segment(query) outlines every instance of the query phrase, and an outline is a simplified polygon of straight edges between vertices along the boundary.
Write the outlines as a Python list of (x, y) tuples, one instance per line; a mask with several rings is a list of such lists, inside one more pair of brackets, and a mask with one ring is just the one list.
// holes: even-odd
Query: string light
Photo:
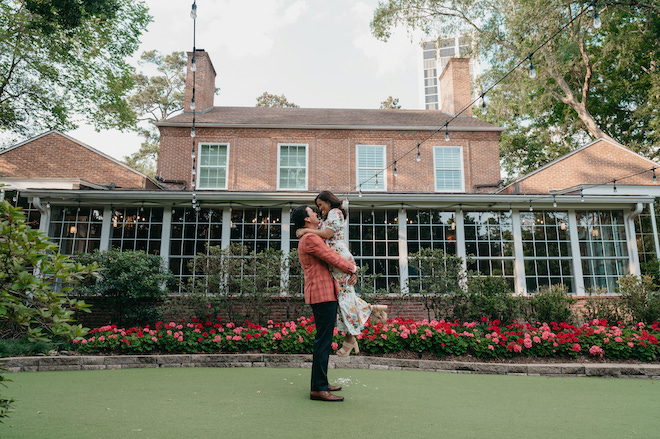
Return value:
[(481, 111), (482, 115), (486, 115), (487, 114), (487, 110), (485, 101), (484, 94), (481, 95), (482, 101)]
[(196, 137), (195, 128), (194, 124), (191, 129), (191, 131), (190, 135), (192, 138)]
[(420, 144), (418, 144), (417, 147), (417, 152), (416, 161), (419, 162), (421, 161), (420, 146)]
[(450, 140), (449, 135), (448, 128), (448, 124), (445, 124), (445, 141), (449, 141)]
[(190, 109), (195, 111), (196, 107), (194, 96), (191, 101)]
[(395, 159), (394, 163), (393, 174), (394, 177), (397, 177), (398, 173), (396, 163), (397, 165), (397, 161)]
[(657, 179), (655, 171), (656, 167), (652, 168), (653, 174), (652, 180), (653, 184), (657, 184)]
[(528, 56), (529, 62), (529, 76), (532, 80), (533, 79), (536, 77), (536, 71), (533, 64), (532, 59), (532, 55), (531, 52)]
[(553, 207), (555, 208), (557, 207), (556, 196), (553, 195)]
[(613, 180), (613, 192), (615, 193), (617, 192), (616, 181), (617, 180)]
[(601, 27), (602, 23), (597, 7), (597, 1), (593, 1), (592, 5), (594, 9), (593, 28), (598, 29)]
[(584, 202), (584, 196), (582, 188), (580, 191), (580, 201), (583, 202)]
[(532, 201), (530, 198), (529, 211), (532, 212), (533, 210)]

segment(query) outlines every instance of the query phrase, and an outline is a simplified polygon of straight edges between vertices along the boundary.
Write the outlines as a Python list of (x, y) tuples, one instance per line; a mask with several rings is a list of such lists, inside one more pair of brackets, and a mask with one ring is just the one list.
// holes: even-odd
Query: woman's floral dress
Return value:
[[(338, 296), (338, 316), (337, 327), (339, 331), (356, 335), (361, 333), (366, 323), (369, 321), (371, 313), (371, 305), (357, 296), (354, 287), (346, 284), (350, 275), (330, 266), (330, 270), (333, 277), (338, 283), (340, 290)], [(325, 241), (337, 254), (355, 263), (353, 256), (350, 252), (344, 237), (344, 227), (345, 221), (343, 213), (340, 209), (334, 208), (328, 213), (327, 219), (322, 222), (322, 229), (329, 228), (335, 232), (332, 237)]]

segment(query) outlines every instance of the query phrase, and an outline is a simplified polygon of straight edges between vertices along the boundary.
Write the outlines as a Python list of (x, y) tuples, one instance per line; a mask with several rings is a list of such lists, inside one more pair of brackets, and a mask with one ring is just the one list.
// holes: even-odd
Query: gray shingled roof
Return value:
[[(215, 107), (208, 111), (195, 114), (195, 125), (201, 127), (205, 126), (250, 127), (286, 127), (344, 129), (378, 128), (385, 129), (431, 129), (443, 127), (453, 116), (438, 110), (417, 110), (343, 109), (283, 108), (255, 107)], [(472, 130), (502, 131), (503, 129), (473, 117), (457, 117), (449, 123), (449, 130), (464, 128)], [(183, 113), (156, 124), (160, 126), (189, 126), (192, 122), (192, 113)]]

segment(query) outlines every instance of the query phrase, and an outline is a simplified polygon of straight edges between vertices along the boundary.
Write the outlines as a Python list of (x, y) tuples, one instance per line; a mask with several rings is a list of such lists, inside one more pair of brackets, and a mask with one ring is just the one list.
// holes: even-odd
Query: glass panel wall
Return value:
[(464, 212), (466, 254), (468, 258), (467, 265), (468, 270), (486, 276), (504, 277), (509, 285), (514, 289), (514, 253), (513, 230), (510, 211), (478, 211), (476, 212)]
[(432, 210), (407, 210), (407, 242), (409, 254), (418, 253), (421, 248), (441, 249), (445, 254), (456, 255), (456, 234), (455, 211), (445, 211), (430, 209)]
[(281, 235), (282, 231), (281, 216), (282, 211), (281, 208), (263, 208), (233, 208), (231, 216), (231, 228), (230, 241), (233, 243), (238, 243), (244, 246), (250, 251), (260, 252), (268, 249), (281, 250)]
[(554, 285), (564, 286), (568, 292), (574, 293), (574, 285), (568, 216), (568, 212), (535, 211), (520, 213), (526, 283), (526, 288), (529, 293), (537, 291), (539, 287)]
[(584, 279), (585, 289), (596, 288), (605, 288), (611, 293), (615, 292), (617, 278), (628, 273), (628, 253), (625, 230), (623, 212), (619, 210), (606, 210), (604, 211), (576, 211), (577, 226)]
[(163, 216), (163, 208), (137, 207), (129, 207), (125, 208), (112, 208), (112, 228), (110, 242), (110, 247), (122, 251), (133, 250), (146, 252), (150, 254), (156, 254), (160, 253)]
[(392, 209), (360, 210), (352, 209), (349, 214), (349, 248), (356, 260), (357, 264), (361, 267), (368, 265), (367, 275), (381, 275), (374, 282), (374, 288), (381, 289), (387, 289), (391, 284), (399, 286), (399, 259), (398, 236), (398, 209)]
[(92, 207), (88, 206), (53, 206), (51, 212), (51, 218), (49, 231), (49, 235), (53, 241), (59, 246), (60, 253), (70, 255), (78, 253), (90, 253), (100, 248), (102, 222), (103, 220), (103, 208), (99, 206)]
[[(637, 245), (641, 269), (643, 274), (658, 276), (658, 271), (657, 258), (655, 245), (653, 225), (649, 204), (645, 204), (642, 212), (634, 219)], [(658, 221), (657, 215), (658, 213), (658, 204), (654, 206), (656, 214), (656, 221)]]
[(191, 207), (172, 209), (169, 267), (179, 282), (180, 287), (186, 284), (187, 280), (194, 275), (196, 261), (194, 257), (198, 254), (208, 255), (208, 246), (221, 246), (222, 228), (222, 209), (215, 209), (203, 208), (198, 211)]

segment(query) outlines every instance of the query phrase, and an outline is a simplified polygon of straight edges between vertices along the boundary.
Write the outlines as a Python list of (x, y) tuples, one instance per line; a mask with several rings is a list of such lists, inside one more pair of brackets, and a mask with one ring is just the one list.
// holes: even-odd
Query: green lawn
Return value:
[(0, 438), (58, 439), (167, 438), (335, 438), (372, 437), (413, 439), (420, 438), (653, 438), (660, 437), (660, 381), (644, 379), (570, 378), (458, 374), (410, 371), (330, 369), (331, 381), (343, 384), (344, 403), (329, 403), (309, 400), (310, 369), (265, 368), (161, 368), (93, 371), (18, 373), (5, 375), (12, 380), (2, 394), (16, 398), (15, 411), (0, 426)]

